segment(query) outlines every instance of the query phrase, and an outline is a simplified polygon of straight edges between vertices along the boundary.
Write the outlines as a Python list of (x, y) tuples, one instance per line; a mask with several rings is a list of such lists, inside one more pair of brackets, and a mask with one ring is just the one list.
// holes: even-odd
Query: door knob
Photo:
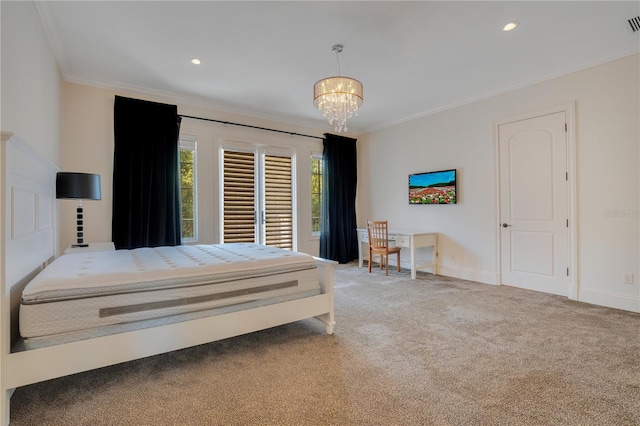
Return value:
[(512, 225), (505, 223), (504, 224), (503, 222), (502, 227), (505, 228), (512, 226)]

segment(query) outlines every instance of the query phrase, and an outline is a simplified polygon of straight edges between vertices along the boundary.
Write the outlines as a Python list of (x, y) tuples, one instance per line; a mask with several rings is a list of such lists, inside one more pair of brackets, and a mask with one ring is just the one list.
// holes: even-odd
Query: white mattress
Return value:
[(213, 312), (221, 307), (257, 303), (268, 304), (270, 299), (277, 301), (282, 298), (303, 297), (320, 293), (318, 274), (313, 257), (305, 254), (254, 244), (241, 243), (235, 244), (183, 246), (66, 254), (55, 260), (28, 284), (24, 291), (20, 311), (20, 334), (27, 339), (61, 335), (122, 324), (127, 324), (164, 317), (176, 317), (192, 312)]

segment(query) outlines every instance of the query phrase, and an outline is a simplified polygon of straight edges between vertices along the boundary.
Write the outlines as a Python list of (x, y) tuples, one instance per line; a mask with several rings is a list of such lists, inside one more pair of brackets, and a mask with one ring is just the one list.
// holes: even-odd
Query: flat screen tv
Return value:
[(415, 174), (410, 174), (408, 178), (409, 182), (409, 204), (457, 204), (457, 196), (456, 169), (447, 170), (421, 173)]

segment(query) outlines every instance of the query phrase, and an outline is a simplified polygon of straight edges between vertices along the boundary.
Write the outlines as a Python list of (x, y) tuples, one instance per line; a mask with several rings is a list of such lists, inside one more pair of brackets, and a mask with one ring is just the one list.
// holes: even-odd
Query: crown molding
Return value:
[(50, 3), (43, 1), (33, 1), (35, 6), (52, 51), (61, 73), (63, 79), (66, 81), (70, 72), (69, 62), (64, 49), (57, 32), (56, 29), (54, 14)]

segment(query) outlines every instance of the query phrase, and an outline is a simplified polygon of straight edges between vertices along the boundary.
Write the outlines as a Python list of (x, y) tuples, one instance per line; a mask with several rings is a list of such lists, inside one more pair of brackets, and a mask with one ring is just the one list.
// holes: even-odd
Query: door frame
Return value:
[(567, 128), (566, 136), (567, 146), (567, 171), (568, 175), (567, 190), (567, 211), (569, 223), (568, 230), (568, 266), (569, 270), (567, 295), (569, 299), (579, 300), (579, 288), (577, 238), (577, 203), (575, 131), (575, 101), (550, 106), (498, 118), (493, 123), (493, 131), (495, 202), (495, 215), (496, 267), (497, 285), (502, 285), (502, 271), (501, 256), (502, 252), (501, 241), (500, 215), (501, 211), (500, 186), (499, 126), (506, 124), (561, 112), (565, 113)]

